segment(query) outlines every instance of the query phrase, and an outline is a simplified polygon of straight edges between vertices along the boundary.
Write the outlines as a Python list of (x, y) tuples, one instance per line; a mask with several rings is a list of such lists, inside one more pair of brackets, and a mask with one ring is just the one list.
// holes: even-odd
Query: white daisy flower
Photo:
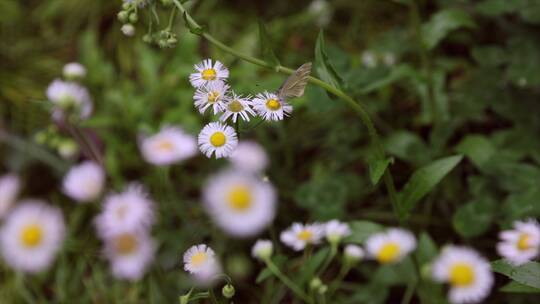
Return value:
[(377, 260), (379, 263), (384, 264), (396, 263), (400, 261), (408, 254), (416, 248), (416, 240), (413, 234), (406, 230), (398, 228), (390, 228), (384, 232), (376, 233), (370, 236), (366, 241), (366, 250), (369, 257)]
[(265, 260), (271, 257), (271, 256), (273, 252), (273, 245), (272, 241), (259, 239), (256, 242), (252, 248), (252, 255), (253, 257), (264, 261)]
[(144, 275), (146, 270), (153, 260), (156, 246), (154, 241), (146, 231), (140, 231), (136, 232), (127, 232), (116, 235), (105, 240), (105, 253), (111, 264), (111, 268), (113, 276), (120, 279), (124, 279), (132, 281), (140, 280)]
[(195, 137), (186, 133), (181, 127), (165, 126), (158, 133), (148, 137), (142, 138), (140, 145), (141, 152), (145, 160), (150, 163), (159, 166), (169, 165), (181, 161), (196, 155), (197, 151), (197, 145)]
[(227, 99), (223, 107), (224, 112), (220, 118), (221, 121), (226, 121), (231, 116), (232, 121), (236, 122), (239, 116), (245, 121), (250, 121), (249, 115), (254, 116), (256, 115), (252, 108), (252, 101), (247, 97), (243, 97), (233, 92), (231, 94)]
[(293, 108), (285, 100), (280, 100), (276, 94), (267, 92), (259, 93), (253, 100), (253, 107), (261, 117), (268, 121), (275, 121), (282, 120), (291, 113)]
[(211, 248), (204, 244), (198, 244), (200, 245), (195, 245), (189, 248), (183, 255), (184, 269), (186, 271), (193, 275), (196, 280), (201, 283), (208, 283), (212, 281), (216, 275), (220, 273), (221, 267), (216, 257), (214, 252)]
[(212, 82), (207, 85), (198, 87), (194, 94), (194, 104), (201, 114), (204, 114), (208, 108), (212, 108), (213, 113), (214, 115), (225, 110), (225, 104), (228, 99), (227, 93), (230, 87), (223, 82)]
[(450, 302), (455, 304), (468, 303), (476, 303), (482, 301), (489, 293), (494, 281), (489, 262), (472, 249), (466, 247), (454, 246), (447, 246), (435, 260), (432, 265), (432, 275), (435, 280), (441, 282), (447, 282), (451, 285), (448, 296)]
[(105, 173), (101, 166), (91, 161), (86, 161), (78, 165), (73, 166), (64, 177), (63, 182), (63, 192), (68, 196), (78, 202), (90, 202), (98, 199), (104, 187), (105, 181)]
[(19, 177), (14, 174), (6, 174), (0, 177), (0, 219), (4, 217), (10, 209), (14, 203), (20, 191), (21, 186)]
[(345, 246), (344, 251), (344, 258), (352, 262), (356, 262), (359, 261), (364, 258), (365, 254), (364, 250), (359, 246), (354, 244), (350, 244)]
[(134, 184), (130, 184), (124, 192), (120, 193), (111, 194), (106, 197), (103, 205), (103, 209), (100, 214), (96, 217), (96, 225), (98, 233), (103, 239), (107, 239), (115, 235), (126, 232), (133, 232), (149, 228), (154, 222), (154, 212), (153, 207), (154, 203), (149, 199), (147, 194), (143, 190), (141, 186)]
[(276, 195), (273, 186), (268, 182), (264, 182), (253, 176), (244, 172), (235, 170), (228, 170), (212, 177), (207, 183), (204, 189), (203, 197), (207, 211), (217, 225), (223, 229), (228, 234), (239, 237), (245, 237), (257, 234), (273, 221), (275, 215), (276, 203)]
[(86, 71), (85, 67), (81, 64), (76, 62), (72, 62), (65, 65), (64, 64), (63, 70), (63, 74), (65, 78), (70, 79), (80, 79), (85, 77), (86, 75)]
[(337, 220), (331, 220), (324, 225), (325, 227), (325, 231), (326, 239), (331, 243), (337, 243), (343, 239), (351, 234), (350, 226), (346, 223), (341, 222)]
[(296, 251), (300, 251), (304, 249), (307, 245), (312, 245), (319, 244), (321, 240), (324, 235), (324, 225), (318, 224), (320, 223), (309, 224), (293, 223), (290, 228), (282, 232), (280, 236), (280, 240), (285, 244), (292, 248)]
[(267, 166), (269, 162), (268, 157), (265, 151), (262, 146), (255, 142), (251, 141), (241, 141), (230, 157), (229, 159), (234, 167), (247, 172), (258, 173), (264, 170)]
[(63, 215), (58, 208), (50, 206), (44, 202), (39, 200), (24, 200), (8, 215), (0, 232), (0, 249), (6, 263), (16, 270), (25, 272), (34, 273), (45, 270), (54, 261), (56, 254), (60, 248), (64, 239), (65, 231), (65, 227)]
[(498, 243), (497, 248), (498, 253), (514, 265), (521, 265), (537, 257), (540, 252), (540, 225), (535, 219), (530, 219), (525, 221), (516, 221), (514, 224), (514, 229), (503, 231), (499, 234), (501, 241)]
[(201, 62), (193, 66), (198, 72), (193, 73), (189, 76), (189, 80), (193, 87), (198, 88), (207, 85), (211, 83), (220, 82), (225, 82), (229, 75), (229, 71), (221, 62), (217, 61), (213, 64), (211, 59), (206, 59)]
[(206, 125), (199, 134), (198, 139), (199, 150), (209, 158), (214, 154), (216, 158), (226, 157), (230, 156), (235, 149), (238, 143), (237, 135), (234, 128), (218, 122), (213, 122)]
[(49, 86), (46, 93), (47, 97), (55, 106), (52, 113), (54, 119), (62, 119), (64, 116), (64, 111), (73, 109), (79, 113), (81, 119), (89, 118), (93, 108), (93, 104), (89, 94), (86, 88), (74, 82), (67, 82), (57, 79), (55, 79)]

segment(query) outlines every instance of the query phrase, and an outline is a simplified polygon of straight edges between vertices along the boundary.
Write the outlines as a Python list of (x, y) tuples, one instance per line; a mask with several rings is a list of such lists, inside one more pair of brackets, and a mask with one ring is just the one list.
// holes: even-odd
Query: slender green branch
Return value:
[(277, 266), (268, 258), (265, 261), (267, 268), (279, 279), (292, 291), (299, 297), (304, 301), (307, 303), (313, 304), (314, 303), (312, 299), (297, 285), (289, 278), (281, 272)]
[[(239, 52), (223, 43), (204, 30), (187, 12), (179, 0), (172, 0), (181, 14), (185, 17), (187, 25), (193, 32), (193, 29), (212, 44), (218, 48), (237, 57), (246, 61), (262, 67), (273, 69), (277, 72), (288, 74), (294, 73), (294, 70), (283, 66), (275, 66), (263, 60)], [(385, 152), (374, 124), (364, 106), (357, 102), (341, 90), (315, 77), (309, 76), (309, 82), (320, 87), (342, 99), (352, 109), (356, 112), (366, 127), (369, 135), (376, 148), (377, 158), (381, 159), (385, 159)], [(388, 168), (384, 174), (383, 179), (386, 187), (393, 207), (394, 213), (398, 216), (401, 222), (401, 210), (398, 199), (392, 176)]]

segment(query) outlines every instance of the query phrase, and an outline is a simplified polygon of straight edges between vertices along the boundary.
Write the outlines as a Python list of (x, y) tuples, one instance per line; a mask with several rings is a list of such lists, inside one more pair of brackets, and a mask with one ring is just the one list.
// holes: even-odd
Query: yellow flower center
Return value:
[(230, 103), (229, 103), (228, 107), (231, 112), (240, 112), (244, 110), (244, 106), (237, 100), (234, 100)]
[(172, 142), (171, 142), (167, 140), (162, 140), (157, 143), (156, 148), (161, 151), (168, 152), (172, 151), (173, 150), (173, 146)]
[(208, 93), (208, 101), (209, 103), (213, 103), (216, 102), (220, 95), (219, 92), (215, 91), (213, 91)]
[(20, 236), (22, 245), (27, 248), (33, 248), (37, 246), (41, 243), (43, 237), (43, 233), (42, 228), (38, 225), (34, 224), (30, 224), (23, 228), (23, 229)]
[(389, 243), (384, 244), (378, 252), (376, 257), (379, 262), (383, 264), (394, 262), (398, 258), (400, 251), (400, 247), (397, 243), (391, 242), (387, 242)]
[(302, 240), (303, 241), (309, 241), (311, 240), (313, 236), (313, 232), (307, 229), (305, 229), (301, 231), (297, 234), (298, 239)]
[(522, 233), (519, 238), (517, 244), (517, 248), (520, 250), (527, 250), (531, 248), (532, 247), (530, 243), (530, 235), (526, 234), (527, 233)]
[(252, 203), (252, 196), (250, 191), (248, 187), (240, 185), (232, 188), (232, 189), (228, 194), (228, 203), (231, 208), (236, 211), (244, 211), (250, 207)]
[(449, 280), (452, 286), (462, 287), (467, 286), (473, 283), (475, 277), (474, 272), (471, 266), (467, 264), (463, 263), (457, 263), (452, 266), (450, 273)]
[(200, 266), (205, 263), (208, 258), (206, 253), (204, 252), (198, 252), (194, 254), (193, 254), (191, 258), (191, 264), (196, 267)]
[(134, 252), (135, 252), (138, 247), (138, 241), (134, 235), (127, 233), (123, 233), (125, 234), (121, 234), (114, 239), (114, 242), (115, 250), (118, 254), (123, 255), (128, 255)]
[(211, 135), (210, 139), (210, 143), (215, 147), (219, 147), (223, 146), (226, 142), (226, 137), (224, 133), (219, 131)]
[(214, 69), (210, 68), (211, 69), (206, 69), (202, 71), (202, 77), (203, 79), (208, 81), (209, 80), (215, 80), (216, 78), (217, 73), (216, 72)]
[(281, 103), (276, 99), (268, 99), (266, 103), (267, 108), (273, 111), (279, 110), (281, 107)]

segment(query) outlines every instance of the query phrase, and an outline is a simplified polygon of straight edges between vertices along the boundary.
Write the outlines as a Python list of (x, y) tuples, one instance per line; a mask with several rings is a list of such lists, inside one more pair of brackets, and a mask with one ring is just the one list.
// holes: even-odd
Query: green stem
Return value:
[(299, 297), (304, 301), (307, 303), (313, 304), (314, 303), (312, 299), (297, 285), (289, 278), (282, 273), (276, 265), (272, 262), (270, 258), (269, 258), (265, 260), (265, 261), (267, 268), (279, 279), (292, 291)]
[(402, 299), (401, 304), (409, 304), (414, 294), (415, 288), (416, 290), (417, 281), (415, 280), (411, 280), (409, 284), (408, 283), (407, 288), (403, 298)]
[[(372, 120), (364, 106), (359, 103), (339, 89), (315, 77), (309, 76), (309, 82), (320, 87), (342, 99), (348, 106), (356, 112), (366, 127), (369, 135), (376, 148), (377, 159), (385, 159), (385, 154), (384, 149), (381, 143), (380, 138)], [(201, 26), (189, 15), (181, 3), (177, 0), (172, 0), (181, 14), (185, 16), (187, 24), (190, 28), (198, 29), (201, 33), (200, 35), (218, 48), (239, 58), (259, 66), (273, 69), (277, 72), (289, 74), (296, 72), (292, 69), (281, 66), (275, 66), (265, 61), (239, 52), (218, 40), (207, 32), (202, 30)], [(401, 220), (403, 218), (392, 176), (388, 168), (384, 174), (383, 179), (389, 195), (395, 215)]]
[(328, 267), (336, 255), (337, 253), (338, 248), (338, 244), (334, 242), (330, 244), (332, 245), (331, 246), (330, 251), (325, 260), (323, 264), (317, 273), (317, 276), (321, 276)]
[(347, 274), (350, 270), (352, 266), (347, 260), (342, 263), (342, 265), (340, 271), (338, 275), (330, 285), (330, 287), (328, 293), (328, 297), (331, 298), (336, 291)]

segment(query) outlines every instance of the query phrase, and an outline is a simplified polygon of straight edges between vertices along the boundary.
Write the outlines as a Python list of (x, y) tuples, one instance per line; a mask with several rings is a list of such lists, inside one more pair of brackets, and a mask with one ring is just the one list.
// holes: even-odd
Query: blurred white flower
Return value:
[(14, 174), (6, 174), (0, 177), (0, 219), (4, 217), (8, 212), (14, 203), (20, 191), (21, 186), (19, 177)]
[(385, 65), (390, 67), (391, 66), (395, 65), (396, 61), (396, 57), (393, 53), (389, 52), (385, 52), (382, 56), (382, 60)]
[(184, 269), (186, 271), (193, 275), (196, 280), (200, 283), (210, 283), (214, 278), (221, 270), (221, 266), (217, 260), (214, 252), (211, 248), (204, 244), (198, 244), (200, 245), (195, 245), (189, 248), (183, 255)]
[(304, 249), (308, 245), (312, 245), (319, 244), (321, 240), (324, 235), (325, 231), (324, 225), (318, 223), (310, 224), (293, 223), (291, 227), (281, 233), (280, 238), (283, 243), (292, 248), (296, 251), (300, 251)]
[(211, 83), (220, 82), (224, 82), (229, 76), (229, 72), (227, 68), (219, 61), (217, 61), (213, 64), (211, 59), (206, 59), (201, 62), (193, 66), (197, 72), (193, 73), (189, 76), (189, 80), (193, 87), (198, 88), (207, 85)]
[(498, 253), (514, 265), (521, 265), (537, 257), (540, 252), (540, 225), (535, 219), (529, 219), (525, 221), (517, 221), (513, 223), (514, 229), (503, 231), (499, 234), (501, 240), (497, 245), (497, 249)]
[(375, 68), (378, 64), (378, 62), (376, 54), (374, 52), (367, 50), (362, 53), (361, 58), (363, 65), (368, 68)]
[(127, 232), (133, 232), (148, 229), (154, 222), (154, 216), (153, 203), (149, 198), (140, 185), (130, 184), (124, 192), (120, 193), (111, 194), (106, 197), (103, 204), (103, 209), (100, 214), (96, 217), (96, 225), (99, 236), (104, 239), (108, 239), (115, 235)]
[(81, 64), (76, 62), (72, 62), (65, 65), (64, 64), (63, 70), (63, 74), (66, 79), (80, 79), (85, 77), (86, 75), (86, 71), (85, 67)]
[(78, 202), (90, 202), (99, 198), (103, 190), (105, 182), (105, 173), (101, 166), (91, 161), (86, 161), (78, 165), (74, 165), (63, 178), (63, 192), (68, 196)]
[(324, 225), (325, 227), (325, 231), (326, 239), (331, 243), (338, 243), (344, 238), (350, 235), (351, 231), (349, 225), (346, 223), (344, 223), (334, 219), (328, 222)]
[(364, 250), (359, 246), (354, 244), (350, 244), (345, 246), (344, 251), (344, 258), (353, 263), (359, 261), (364, 258), (365, 254)]
[(224, 112), (219, 119), (222, 121), (226, 121), (230, 117), (234, 123), (236, 122), (239, 116), (245, 121), (250, 121), (249, 115), (255, 116), (256, 115), (252, 108), (252, 101), (247, 97), (243, 97), (233, 92), (229, 96), (224, 104), (223, 108)]
[(76, 111), (82, 119), (88, 118), (92, 112), (93, 108), (93, 104), (89, 94), (86, 88), (74, 82), (67, 82), (57, 79), (55, 79), (48, 87), (46, 93), (48, 100), (52, 102), (55, 106), (52, 113), (55, 120), (63, 119), (66, 111)]
[(320, 27), (326, 27), (329, 23), (331, 21), (332, 13), (332, 8), (326, 0), (313, 0), (310, 4), (308, 8), (308, 11), (316, 17), (317, 25)]
[(256, 95), (256, 96), (253, 100), (253, 107), (257, 112), (259, 116), (268, 121), (275, 121), (282, 120), (292, 112), (293, 108), (285, 100), (280, 100), (276, 94), (267, 92), (263, 92)]
[(404, 257), (416, 248), (416, 240), (413, 234), (406, 230), (398, 228), (391, 228), (383, 232), (376, 233), (368, 237), (366, 241), (366, 250), (369, 257), (375, 259), (382, 264), (389, 264), (399, 262)]
[(450, 302), (455, 304), (468, 303), (477, 303), (482, 301), (489, 293), (494, 281), (489, 262), (472, 249), (466, 247), (456, 246), (447, 246), (435, 260), (432, 265), (432, 274), (434, 279), (439, 282), (447, 282), (451, 285), (448, 296)]
[(24, 200), (8, 215), (0, 232), (0, 249), (6, 263), (16, 270), (26, 272), (35, 273), (45, 270), (54, 261), (56, 254), (62, 245), (65, 233), (65, 226), (63, 216), (59, 208), (50, 206), (43, 201), (35, 200)]
[(207, 109), (211, 108), (214, 115), (225, 110), (225, 103), (227, 99), (227, 92), (230, 87), (226, 83), (222, 82), (212, 82), (208, 84), (197, 88), (194, 94), (194, 104), (201, 114), (204, 114)]
[(135, 35), (135, 27), (131, 24), (127, 23), (127, 24), (122, 25), (121, 29), (120, 29), (123, 34), (128, 37), (131, 37)]
[(259, 173), (264, 170), (267, 166), (269, 161), (266, 153), (262, 146), (255, 142), (251, 141), (241, 141), (230, 157), (229, 159), (235, 168), (248, 172)]
[(216, 224), (224, 230), (228, 234), (239, 237), (245, 237), (254, 235), (262, 231), (269, 224), (273, 221), (275, 215), (276, 203), (276, 195), (273, 187), (270, 183), (261, 181), (256, 177), (244, 172), (235, 170), (229, 170), (217, 174), (208, 181), (205, 187), (203, 196), (206, 209)]
[(135, 232), (125, 232), (111, 237), (105, 240), (105, 254), (111, 264), (112, 273), (116, 278), (134, 281), (140, 280), (144, 275), (146, 270), (153, 260), (156, 246), (154, 241), (146, 231), (139, 231)]
[(227, 157), (231, 155), (235, 149), (238, 143), (237, 134), (233, 128), (219, 122), (213, 122), (206, 125), (199, 134), (198, 139), (199, 150), (209, 158), (214, 154), (216, 158)]
[(140, 149), (143, 156), (146, 161), (155, 165), (162, 166), (176, 163), (196, 155), (197, 151), (197, 145), (195, 137), (185, 132), (182, 128), (173, 126), (165, 126), (158, 133), (148, 137), (143, 137), (140, 144)]
[(273, 245), (272, 241), (259, 239), (256, 242), (252, 248), (252, 255), (253, 257), (264, 261), (265, 260), (271, 257), (273, 252)]

